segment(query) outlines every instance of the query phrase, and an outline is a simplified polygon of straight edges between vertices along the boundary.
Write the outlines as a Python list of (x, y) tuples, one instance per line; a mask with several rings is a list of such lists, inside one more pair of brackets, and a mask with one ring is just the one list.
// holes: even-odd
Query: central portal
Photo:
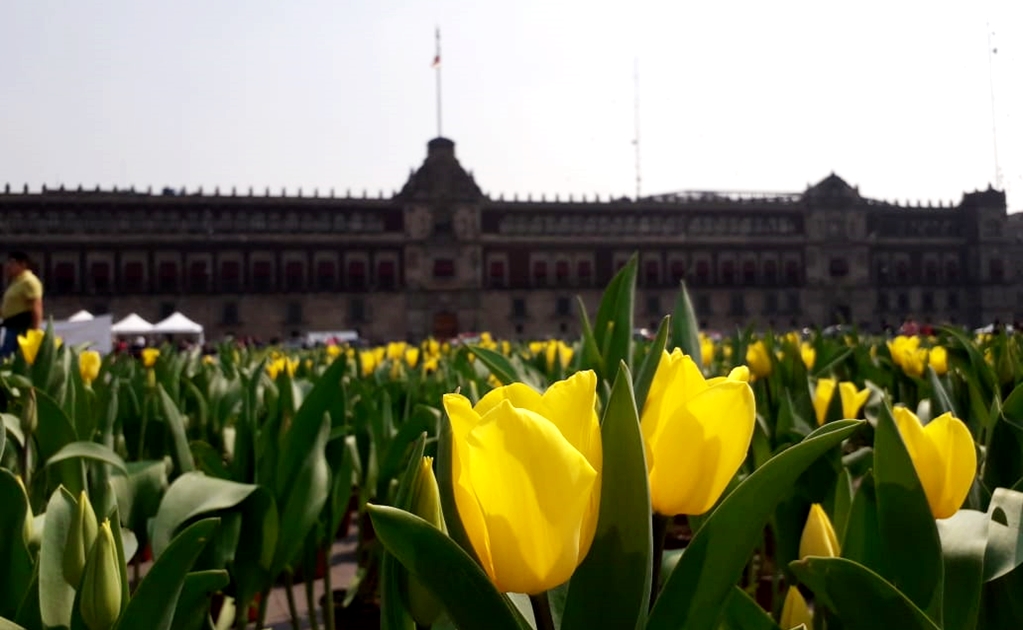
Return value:
[(434, 314), (433, 327), (433, 337), (440, 340), (453, 338), (458, 335), (458, 319), (456, 314), (451, 312), (442, 312)]

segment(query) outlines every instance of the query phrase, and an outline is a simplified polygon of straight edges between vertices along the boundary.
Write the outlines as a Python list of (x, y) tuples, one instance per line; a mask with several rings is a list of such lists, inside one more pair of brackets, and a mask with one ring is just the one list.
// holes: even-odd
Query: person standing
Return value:
[(5, 267), (7, 286), (0, 307), (0, 316), (3, 320), (4, 337), (0, 351), (0, 359), (4, 359), (14, 354), (18, 348), (17, 336), (25, 334), (28, 330), (40, 328), (43, 318), (43, 286), (38, 277), (29, 269), (30, 263), (29, 257), (23, 252), (17, 251), (9, 254)]

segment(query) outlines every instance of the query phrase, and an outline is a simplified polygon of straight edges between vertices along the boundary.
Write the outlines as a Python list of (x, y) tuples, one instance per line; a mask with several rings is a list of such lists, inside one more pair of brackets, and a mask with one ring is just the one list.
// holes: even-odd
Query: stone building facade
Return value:
[(214, 191), (57, 190), (0, 192), (0, 234), (8, 247), (28, 251), (45, 282), (47, 312), (60, 319), (82, 308), (121, 317), (133, 311), (154, 322), (177, 309), (206, 326), (209, 339), (228, 334), (284, 339), (307, 331), (356, 329), (369, 339), (419, 338), (485, 330), (514, 339), (578, 334), (577, 295), (593, 314), (603, 287), (634, 251), (639, 253), (636, 325), (652, 325), (671, 310), (680, 280), (686, 280), (705, 327), (724, 330), (749, 324), (782, 327), (849, 323), (875, 330), (913, 315), (919, 322), (950, 322), (973, 326), (1018, 319), (1023, 308), (1023, 222), (1007, 214), (1005, 193), (991, 189), (965, 194), (957, 205), (903, 205), (864, 198), (834, 173), (800, 194), (682, 193), (641, 198), (490, 198), (456, 159), (453, 141), (438, 137), (428, 143), (428, 156), (396, 195), (379, 197)]

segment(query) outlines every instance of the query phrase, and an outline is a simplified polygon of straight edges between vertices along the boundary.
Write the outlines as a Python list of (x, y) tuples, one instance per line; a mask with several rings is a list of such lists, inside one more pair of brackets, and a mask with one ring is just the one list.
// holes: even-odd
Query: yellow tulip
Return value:
[(901, 335), (888, 342), (888, 346), (893, 362), (900, 367), (907, 375), (919, 378), (923, 374), (927, 360), (927, 351), (919, 347), (920, 337), (909, 337)]
[(533, 341), (528, 344), (529, 351), (534, 357), (542, 353), (546, 345), (543, 342)]
[(973, 483), (977, 468), (977, 464), (974, 440), (969, 430), (963, 422), (949, 413), (942, 414), (924, 426), (913, 412), (904, 407), (896, 407), (893, 411), (894, 419), (910, 456), (934, 517), (940, 519), (952, 517), (962, 505)]
[(832, 523), (820, 504), (812, 504), (800, 541), (799, 554), (800, 560), (810, 556), (833, 557), (840, 557), (840, 547)]
[(706, 380), (692, 359), (677, 348), (671, 353), (663, 352), (642, 411), (641, 424), (647, 456), (652, 506), (657, 513), (668, 516), (703, 514), (714, 505), (746, 457), (755, 424), (755, 406), (753, 393), (747, 381), (749, 373), (745, 366), (733, 370), (729, 377)]
[(33, 365), (45, 335), (44, 331), (37, 329), (28, 329), (25, 335), (18, 335), (17, 341), (27, 364)]
[(935, 372), (939, 376), (946, 374), (948, 370), (947, 350), (941, 346), (935, 346), (930, 350), (929, 357), (929, 365)]
[(417, 347), (410, 347), (405, 350), (404, 357), (406, 364), (411, 368), (415, 368), (418, 363), (420, 355), (420, 349)]
[(335, 358), (339, 356), (342, 351), (341, 347), (335, 344), (331, 344), (326, 347), (325, 351), (328, 358)]
[(825, 378), (819, 378), (814, 392), (813, 405), (815, 412), (818, 425), (823, 425), (827, 416), (828, 409), (831, 403), (837, 383), (835, 379)]
[(843, 417), (847, 419), (853, 419), (857, 418), (860, 410), (866, 402), (870, 395), (870, 390), (866, 388), (858, 392), (856, 386), (853, 382), (844, 381), (839, 384), (839, 391), (843, 412)]
[(808, 370), (812, 369), (815, 363), (816, 357), (816, 350), (812, 345), (806, 342), (803, 342), (800, 347), (801, 357), (804, 364)]
[(747, 347), (746, 361), (754, 375), (759, 378), (765, 378), (771, 375), (772, 369), (772, 365), (771, 358), (763, 341), (758, 341)]
[(79, 367), (81, 378), (86, 385), (90, 385), (98, 376), (101, 365), (101, 358), (99, 352), (92, 350), (85, 350), (79, 356)]
[(806, 602), (799, 590), (795, 586), (790, 586), (784, 602), (779, 625), (783, 630), (792, 630), (803, 625), (807, 628), (812, 628), (812, 615)]
[(559, 340), (552, 340), (547, 343), (546, 350), (546, 358), (548, 370), (553, 370), (556, 365), (560, 365), (562, 369), (566, 368), (571, 361), (574, 351), (572, 347)]
[(361, 351), (359, 354), (362, 372), (362, 376), (370, 376), (374, 371), (378, 363), (377, 355), (372, 351)]
[(600, 501), (602, 458), (600, 426), (595, 409), (597, 380), (594, 372), (587, 369), (555, 383), (542, 395), (524, 384), (516, 383), (490, 391), (473, 408), (469, 400), (460, 394), (446, 394), (442, 402), (450, 419), (452, 432), (452, 473), (456, 508), (482, 567), (500, 591), (537, 594), (566, 582), (587, 553), (594, 537)]
[(143, 367), (150, 368), (154, 367), (157, 360), (160, 355), (160, 350), (156, 348), (144, 348), (141, 353), (142, 355)]
[(429, 373), (436, 372), (439, 367), (439, 357), (435, 356), (431, 356), (424, 361), (423, 365), (423, 369), (425, 373)]
[(701, 362), (704, 368), (707, 368), (711, 367), (714, 358), (715, 346), (713, 340), (709, 337), (700, 333)]

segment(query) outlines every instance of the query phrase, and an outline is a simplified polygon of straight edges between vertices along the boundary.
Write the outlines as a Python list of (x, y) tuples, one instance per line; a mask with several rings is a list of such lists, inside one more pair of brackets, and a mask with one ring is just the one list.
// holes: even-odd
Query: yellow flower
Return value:
[(713, 340), (709, 337), (700, 333), (701, 362), (704, 368), (709, 368), (712, 364), (714, 358), (715, 346)]
[(860, 410), (866, 402), (870, 395), (870, 390), (866, 388), (858, 392), (856, 386), (853, 382), (844, 381), (839, 384), (839, 391), (843, 412), (843, 417), (847, 419), (853, 419), (857, 418)]
[(325, 351), (327, 356), (332, 359), (337, 357), (341, 354), (342, 350), (340, 346), (335, 344), (331, 344), (326, 347)]
[(543, 342), (535, 341), (531, 341), (528, 345), (529, 352), (534, 356), (536, 356), (543, 352), (545, 345)]
[(734, 369), (728, 378), (705, 379), (693, 360), (677, 348), (671, 353), (663, 352), (642, 411), (641, 424), (647, 455), (652, 505), (656, 512), (666, 516), (703, 514), (713, 506), (746, 457), (755, 424), (755, 404), (752, 390), (747, 382), (749, 372), (744, 366)]
[(785, 599), (779, 622), (779, 626), (784, 630), (792, 630), (804, 624), (806, 628), (812, 628), (812, 615), (806, 602), (799, 590), (795, 586), (790, 586)]
[(828, 409), (831, 403), (837, 383), (835, 379), (827, 378), (819, 378), (816, 387), (814, 395), (813, 404), (818, 425), (823, 425), (827, 416)]
[(801, 357), (804, 364), (808, 370), (812, 370), (816, 359), (816, 349), (809, 343), (803, 342), (800, 347)]
[(771, 358), (763, 341), (757, 341), (747, 347), (746, 362), (754, 375), (759, 378), (765, 378), (771, 375), (772, 369), (772, 365)]
[(888, 347), (894, 363), (903, 369), (907, 375), (919, 378), (923, 374), (927, 361), (927, 351), (919, 347), (920, 337), (909, 337), (901, 335), (888, 342)]
[(286, 371), (289, 376), (294, 376), (299, 364), (298, 359), (290, 359), (281, 355), (280, 357), (267, 364), (266, 369), (271, 379), (275, 381), (279, 374)]
[(953, 516), (962, 505), (973, 483), (977, 467), (976, 453), (973, 437), (964, 423), (950, 413), (945, 413), (923, 426), (917, 416), (906, 407), (895, 407), (893, 415), (935, 518), (943, 519)]
[(559, 340), (556, 341), (552, 340), (547, 343), (546, 352), (546, 357), (548, 370), (553, 370), (556, 365), (560, 365), (562, 369), (566, 368), (571, 361), (574, 351), (572, 347)]
[(935, 372), (939, 376), (946, 374), (948, 370), (947, 350), (941, 346), (935, 346), (930, 350), (929, 357), (929, 365)]
[(142, 355), (143, 367), (150, 368), (154, 367), (157, 360), (160, 355), (160, 350), (156, 348), (144, 348), (142, 351)]
[(371, 351), (359, 351), (359, 359), (361, 364), (362, 376), (368, 376), (372, 375), (378, 363), (378, 360), (375, 352)]
[(420, 349), (417, 347), (408, 347), (405, 351), (404, 355), (404, 359), (407, 365), (411, 368), (415, 368), (418, 363), (420, 355)]
[(389, 342), (386, 347), (386, 358), (392, 360), (403, 360), (406, 345), (405, 342)]
[(800, 541), (799, 554), (800, 560), (810, 556), (833, 557), (839, 557), (840, 549), (836, 534), (829, 518), (820, 504), (815, 503), (811, 507)]
[(425, 373), (431, 373), (437, 371), (439, 367), (439, 357), (435, 356), (431, 356), (424, 360), (423, 369)]
[(79, 367), (81, 378), (86, 385), (90, 385), (98, 376), (101, 365), (101, 358), (99, 352), (92, 350), (85, 350), (79, 356)]
[(460, 394), (446, 394), (442, 402), (450, 419), (453, 438), (452, 471), (456, 507), (471, 543), (486, 573), (501, 592), (537, 594), (566, 582), (587, 553), (594, 537), (600, 501), (602, 458), (600, 426), (595, 410), (597, 380), (594, 371), (584, 370), (554, 384), (542, 395), (520, 382), (490, 391), (473, 408), (469, 400)]
[(44, 330), (34, 329), (28, 329), (25, 335), (18, 335), (17, 340), (27, 364), (33, 365), (36, 358), (45, 334)]

